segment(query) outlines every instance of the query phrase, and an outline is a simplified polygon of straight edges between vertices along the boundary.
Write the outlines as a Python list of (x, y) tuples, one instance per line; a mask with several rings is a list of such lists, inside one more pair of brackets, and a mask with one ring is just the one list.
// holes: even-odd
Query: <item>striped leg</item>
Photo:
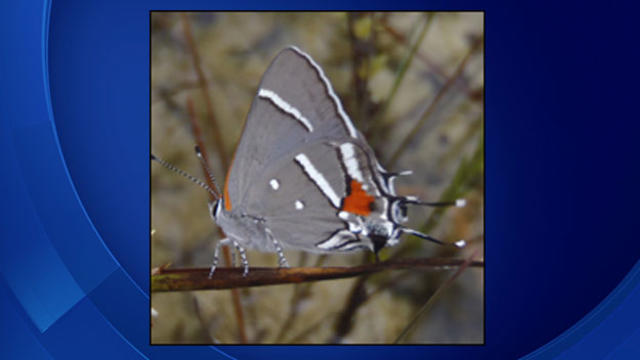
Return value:
[(243, 277), (247, 276), (247, 275), (249, 271), (249, 265), (244, 248), (242, 248), (238, 242), (234, 241), (233, 240), (233, 244), (237, 250), (240, 256), (242, 264), (244, 268), (243, 275)]
[(282, 248), (279, 242), (274, 238), (272, 238), (273, 243), (276, 249), (276, 250), (278, 257), (279, 266), (287, 268), (290, 267), (283, 252)]
[(212, 278), (219, 261), (219, 255), (220, 247), (224, 245), (229, 245), (230, 241), (227, 237), (224, 239), (220, 240), (216, 245), (214, 252), (214, 256), (212, 264), (210, 269), (209, 278)]
[(233, 247), (230, 247), (231, 258), (231, 262), (230, 266), (233, 268), (237, 267), (236, 266), (237, 256), (237, 251), (235, 245), (235, 243)]
[(286, 267), (286, 268), (290, 267), (283, 252), (282, 246), (281, 245), (273, 235), (269, 229), (267, 229), (267, 232), (268, 236), (271, 240), (272, 241), (278, 256), (278, 260), (280, 268), (281, 267)]

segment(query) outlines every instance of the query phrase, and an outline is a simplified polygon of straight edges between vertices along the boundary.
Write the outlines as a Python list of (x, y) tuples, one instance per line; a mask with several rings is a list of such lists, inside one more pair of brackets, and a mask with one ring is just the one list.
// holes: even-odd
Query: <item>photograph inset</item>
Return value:
[(484, 14), (480, 12), (383, 12), (379, 13), (311, 12), (151, 12), (151, 241), (151, 344), (484, 344)]

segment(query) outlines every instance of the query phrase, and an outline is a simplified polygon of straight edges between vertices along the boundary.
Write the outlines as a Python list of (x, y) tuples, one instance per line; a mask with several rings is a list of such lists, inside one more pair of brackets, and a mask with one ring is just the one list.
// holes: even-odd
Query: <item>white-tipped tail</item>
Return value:
[(457, 199), (455, 202), (455, 206), (458, 207), (465, 207), (467, 202), (466, 203), (466, 199)]
[(461, 239), (461, 240), (455, 242), (454, 245), (459, 248), (464, 248), (466, 245), (466, 241)]

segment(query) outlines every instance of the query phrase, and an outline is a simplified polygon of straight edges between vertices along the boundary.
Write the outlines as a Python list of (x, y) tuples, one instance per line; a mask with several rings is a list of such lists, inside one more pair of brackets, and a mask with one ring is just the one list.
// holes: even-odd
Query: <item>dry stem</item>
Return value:
[[(243, 287), (261, 286), (347, 278), (388, 270), (411, 269), (447, 269), (460, 266), (464, 263), (465, 259), (447, 258), (424, 258), (422, 259), (409, 259), (390, 261), (351, 267), (311, 267), (289, 268), (251, 268), (247, 276), (242, 276), (243, 268), (218, 268), (212, 278), (208, 278), (209, 268), (171, 269), (164, 269), (152, 277), (151, 292), (204, 290), (211, 289), (231, 289)], [(477, 267), (484, 267), (484, 261), (474, 261), (468, 266)]]

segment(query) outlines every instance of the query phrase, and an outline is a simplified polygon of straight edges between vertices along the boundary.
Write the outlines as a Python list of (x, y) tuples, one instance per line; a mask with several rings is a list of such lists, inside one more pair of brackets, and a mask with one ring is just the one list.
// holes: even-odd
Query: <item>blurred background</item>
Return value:
[[(324, 70), (339, 95), (347, 112), (376, 152), (382, 165), (390, 171), (413, 170), (413, 175), (396, 180), (398, 194), (415, 195), (426, 201), (467, 199), (466, 208), (410, 208), (410, 225), (448, 243), (464, 238), (469, 244), (461, 251), (405, 236), (398, 246), (381, 251), (381, 260), (396, 258), (449, 257), (466, 258), (478, 250), (477, 260), (484, 260), (484, 163), (483, 142), (484, 46), (484, 15), (480, 12), (448, 13), (294, 13), (153, 12), (151, 16), (151, 142), (152, 152), (191, 174), (204, 178), (193, 149), (195, 142), (191, 128), (187, 103), (191, 101), (212, 166), (220, 184), (225, 180), (225, 163), (230, 160), (262, 74), (278, 52), (290, 43), (309, 53)], [(260, 287), (237, 290), (243, 319), (240, 321), (229, 290), (161, 293), (152, 293), (151, 304), (156, 313), (151, 330), (151, 344), (270, 343), (323, 343), (374, 344), (393, 343), (405, 329), (401, 344), (480, 344), (484, 342), (484, 271), (482, 267), (467, 268), (448, 288), (435, 293), (457, 269), (415, 269), (383, 272), (372, 276), (303, 284)], [(153, 162), (151, 166), (151, 267), (210, 267), (218, 232), (208, 213), (206, 191)], [(351, 266), (372, 262), (371, 254), (359, 253), (321, 256), (293, 251), (284, 251), (291, 266)], [(277, 267), (277, 255), (247, 251), (251, 266)]]

